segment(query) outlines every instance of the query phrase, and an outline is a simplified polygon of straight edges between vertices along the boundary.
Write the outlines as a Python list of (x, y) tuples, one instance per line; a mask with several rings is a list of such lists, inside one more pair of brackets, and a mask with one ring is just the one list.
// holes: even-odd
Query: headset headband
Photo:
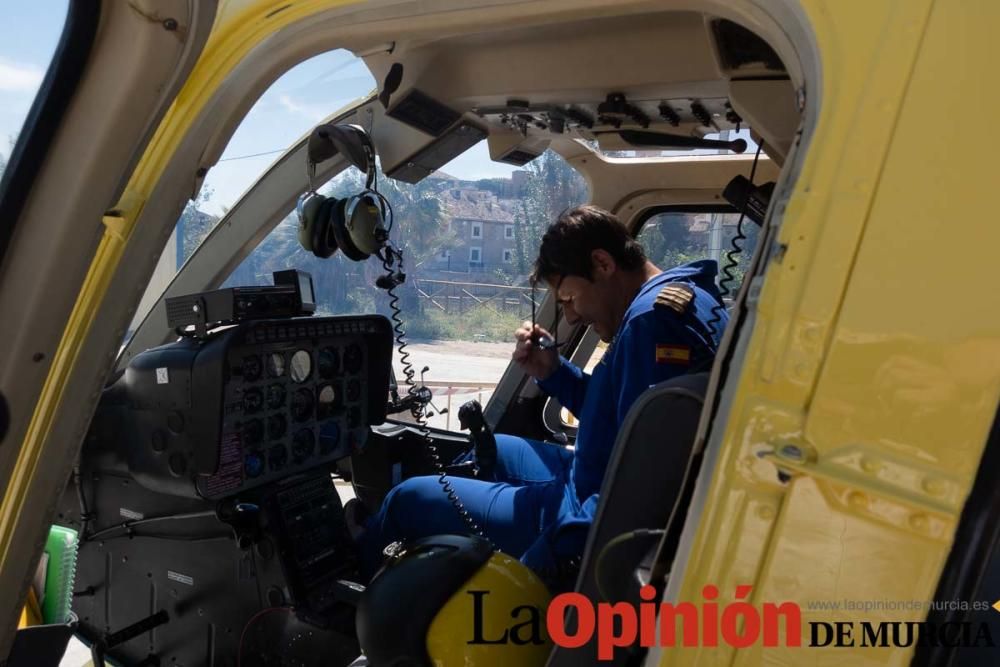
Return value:
[(372, 189), (376, 172), (375, 149), (373, 143), (367, 132), (355, 125), (336, 125), (328, 124), (317, 126), (312, 132), (307, 145), (307, 158), (310, 168), (339, 154), (343, 155), (348, 162), (366, 174), (366, 189)]

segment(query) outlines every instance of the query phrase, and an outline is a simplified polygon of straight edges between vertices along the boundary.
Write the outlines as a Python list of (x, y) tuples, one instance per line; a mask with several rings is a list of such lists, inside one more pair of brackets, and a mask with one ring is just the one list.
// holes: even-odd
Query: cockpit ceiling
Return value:
[[(696, 12), (663, 12), (579, 20), (540, 26), (487, 30), (439, 40), (397, 43), (391, 53), (383, 51), (365, 58), (377, 81), (383, 82), (395, 64), (399, 84), (388, 98), (389, 115), (402, 119), (392, 108), (412, 95), (440, 103), (456, 115), (470, 113), (478, 117), (491, 135), (509, 133), (546, 140), (564, 135), (591, 140), (622, 129), (643, 129), (695, 137), (748, 126), (739, 112), (739, 103), (732, 100), (732, 81), (763, 80), (782, 83), (791, 90), (787, 73), (775, 53), (763, 41), (734, 23)], [(795, 108), (783, 109), (781, 116), (797, 115)], [(753, 120), (766, 123), (767, 118), (758, 116)]]
[(367, 60), (377, 81), (382, 81), (393, 63), (400, 62), (404, 68), (400, 91), (414, 87), (460, 111), (503, 106), (510, 99), (522, 99), (534, 104), (600, 104), (612, 92), (623, 93), (629, 100), (646, 101), (692, 98), (726, 98), (729, 78), (785, 76), (784, 69), (775, 69), (773, 52), (760, 55), (761, 62), (748, 61), (747, 50), (718, 25), (732, 25), (695, 12), (665, 12), (656, 14), (597, 19), (523, 29), (481, 33), (416, 45), (398, 44), (395, 52), (371, 57)]

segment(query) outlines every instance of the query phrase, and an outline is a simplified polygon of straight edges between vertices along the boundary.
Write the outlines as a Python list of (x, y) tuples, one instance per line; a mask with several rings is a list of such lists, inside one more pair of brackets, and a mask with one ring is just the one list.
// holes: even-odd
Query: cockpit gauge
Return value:
[(262, 371), (260, 357), (256, 355), (251, 355), (244, 357), (242, 364), (242, 373), (244, 380), (251, 382), (260, 378)]
[(263, 423), (258, 419), (251, 419), (243, 424), (243, 436), (247, 445), (255, 445), (260, 443), (263, 438), (264, 430)]
[(274, 414), (268, 417), (268, 434), (271, 439), (276, 440), (281, 438), (284, 436), (287, 429), (287, 418), (282, 414)]
[(284, 406), (286, 397), (286, 391), (284, 386), (280, 384), (271, 384), (267, 390), (267, 401), (269, 409), (278, 409)]
[(355, 402), (361, 398), (361, 382), (356, 378), (352, 378), (347, 384), (346, 396), (348, 401)]
[(300, 462), (311, 456), (315, 447), (315, 438), (313, 432), (309, 429), (300, 429), (293, 435), (292, 454), (294, 460)]
[(296, 391), (292, 396), (291, 410), (293, 418), (299, 422), (305, 421), (312, 415), (314, 399), (312, 393), (309, 389), (303, 388)]
[(285, 359), (284, 354), (277, 352), (271, 352), (267, 357), (267, 372), (270, 377), (275, 378), (282, 377), (285, 373)]
[(308, 351), (300, 349), (293, 354), (290, 367), (290, 376), (294, 383), (303, 383), (309, 378), (312, 372), (312, 361), (310, 353)]
[(345, 349), (343, 362), (345, 370), (349, 373), (354, 374), (358, 373), (361, 369), (363, 364), (363, 353), (359, 344), (351, 344)]
[(245, 413), (254, 413), (259, 411), (263, 408), (264, 398), (262, 392), (258, 389), (247, 389), (243, 396), (243, 409)]
[(335, 347), (326, 347), (319, 352), (317, 362), (318, 368), (318, 372), (321, 378), (326, 379), (333, 378), (339, 371), (340, 361), (338, 351)]
[(320, 419), (325, 419), (331, 415), (339, 399), (337, 391), (334, 386), (328, 384), (321, 387), (317, 393), (317, 417)]

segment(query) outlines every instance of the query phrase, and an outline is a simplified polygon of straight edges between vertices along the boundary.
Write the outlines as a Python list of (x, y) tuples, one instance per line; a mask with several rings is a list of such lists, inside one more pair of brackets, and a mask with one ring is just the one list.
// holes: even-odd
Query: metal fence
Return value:
[(414, 285), (423, 306), (437, 309), (446, 313), (464, 313), (471, 308), (485, 307), (497, 313), (515, 313), (520, 317), (526, 317), (530, 315), (533, 303), (536, 307), (544, 295), (544, 290), (533, 291), (530, 287), (511, 286), (495, 284), (438, 280), (416, 279)]

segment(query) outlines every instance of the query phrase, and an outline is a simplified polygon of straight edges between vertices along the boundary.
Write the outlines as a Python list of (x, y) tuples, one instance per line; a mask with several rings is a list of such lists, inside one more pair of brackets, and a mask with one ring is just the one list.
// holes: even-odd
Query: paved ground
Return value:
[[(420, 371), (426, 366), (430, 368), (423, 378), (433, 387), (435, 394), (434, 404), (441, 410), (447, 409), (449, 414), (435, 413), (427, 422), (433, 427), (457, 430), (457, 410), (465, 401), (476, 399), (484, 405), (492, 394), (492, 390), (466, 389), (455, 388), (448, 392), (439, 384), (449, 382), (481, 382), (487, 385), (495, 384), (508, 366), (513, 348), (513, 343), (446, 341), (433, 342), (419, 341), (408, 346), (407, 351), (411, 354), (410, 359), (416, 373), (414, 381), (420, 382)], [(398, 382), (403, 383), (402, 369), (398, 356), (394, 352), (394, 366)]]
[[(504, 343), (449, 341), (432, 342), (418, 341), (409, 345), (407, 349), (419, 381), (419, 373), (425, 365), (431, 367), (424, 378), (429, 382), (454, 381), (496, 382), (508, 365), (513, 349), (513, 343)], [(401, 366), (398, 356), (394, 351), (394, 365), (398, 379), (402, 379)]]

